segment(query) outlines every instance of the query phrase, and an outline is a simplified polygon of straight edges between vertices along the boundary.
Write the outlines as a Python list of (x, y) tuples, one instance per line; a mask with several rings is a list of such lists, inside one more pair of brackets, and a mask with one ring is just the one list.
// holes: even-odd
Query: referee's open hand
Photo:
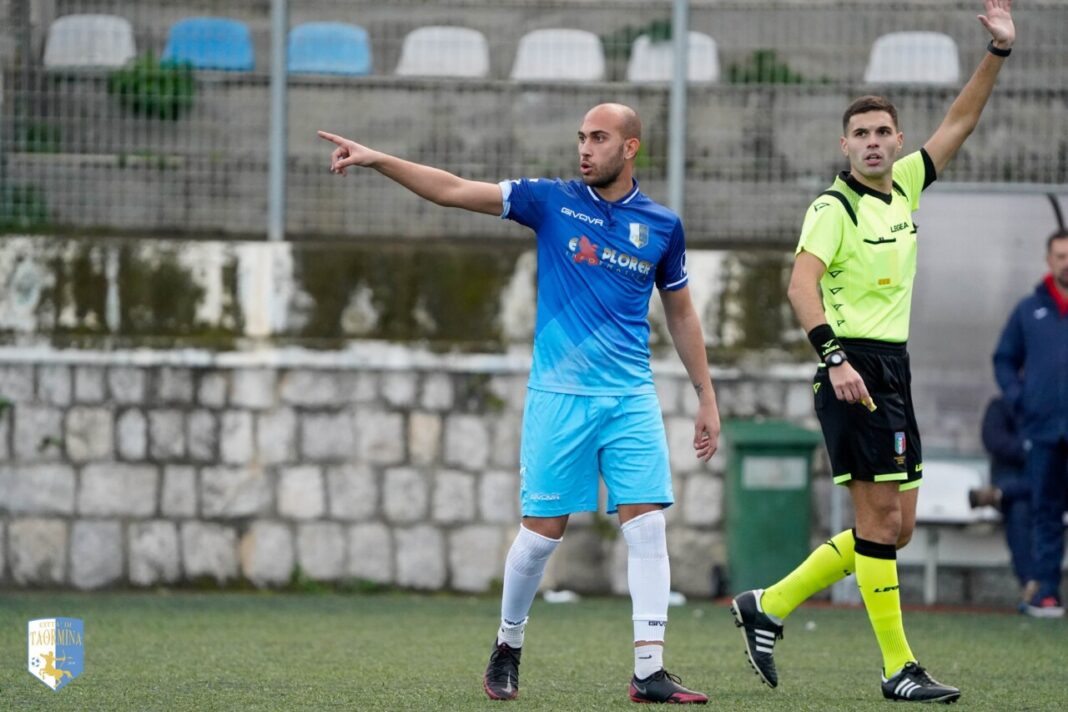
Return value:
[(837, 398), (851, 404), (864, 402), (871, 397), (861, 376), (848, 361), (840, 365), (829, 369), (829, 377)]

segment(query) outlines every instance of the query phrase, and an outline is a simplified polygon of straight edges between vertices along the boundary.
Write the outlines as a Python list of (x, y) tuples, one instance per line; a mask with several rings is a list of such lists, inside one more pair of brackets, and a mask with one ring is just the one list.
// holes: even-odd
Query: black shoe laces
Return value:
[(669, 672), (662, 668), (658, 671), (652, 674), (648, 679), (650, 681), (656, 681), (664, 679), (665, 677), (676, 684), (681, 685), (681, 678), (678, 676)]
[(520, 660), (517, 649), (512, 648), (506, 644), (503, 643), (498, 645), (491, 657), (490, 671), (487, 676), (490, 681), (502, 681), (507, 682), (509, 678), (520, 664)]
[(936, 685), (940, 684), (932, 678), (928, 672), (921, 666), (917, 663), (912, 667), (911, 674), (913, 677), (926, 684)]

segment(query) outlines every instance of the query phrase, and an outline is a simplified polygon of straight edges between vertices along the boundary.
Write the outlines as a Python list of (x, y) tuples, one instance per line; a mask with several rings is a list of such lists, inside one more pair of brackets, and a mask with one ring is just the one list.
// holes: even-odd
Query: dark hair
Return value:
[(1068, 230), (1063, 229), (1059, 229), (1052, 233), (1047, 240), (1047, 253), (1051, 252), (1052, 246), (1054, 241), (1060, 239), (1068, 239)]
[(872, 95), (867, 95), (858, 98), (852, 102), (843, 114), (842, 122), (843, 134), (847, 131), (850, 118), (854, 115), (874, 111), (884, 111), (889, 114), (893, 122), (895, 129), (898, 127), (898, 116), (896, 107), (888, 100), (884, 97)]

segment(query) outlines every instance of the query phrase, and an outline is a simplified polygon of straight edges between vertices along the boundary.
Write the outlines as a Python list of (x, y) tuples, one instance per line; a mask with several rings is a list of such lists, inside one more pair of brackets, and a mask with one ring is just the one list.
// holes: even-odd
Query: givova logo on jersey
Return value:
[(82, 620), (70, 618), (47, 618), (28, 621), (28, 671), (56, 692), (80, 675), (84, 668), (84, 626)]
[(602, 248), (585, 236), (572, 237), (568, 243), (568, 248), (575, 263), (606, 267), (614, 271), (636, 277), (648, 277), (652, 269), (652, 263), (619, 251), (610, 247)]

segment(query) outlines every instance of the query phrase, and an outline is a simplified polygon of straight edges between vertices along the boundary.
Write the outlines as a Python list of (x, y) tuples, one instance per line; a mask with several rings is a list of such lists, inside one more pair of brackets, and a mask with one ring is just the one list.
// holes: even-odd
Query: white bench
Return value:
[[(989, 506), (972, 510), (968, 504), (967, 493), (970, 488), (989, 485), (988, 462), (980, 459), (937, 458), (925, 461), (923, 484), (920, 489), (917, 511), (916, 531), (910, 545), (898, 552), (898, 563), (922, 564), (924, 571), (923, 597), (926, 604), (937, 602), (937, 570), (940, 563), (969, 568), (1011, 567), (1011, 556), (1007, 546), (1000, 512)], [(1062, 569), (1068, 571), (1068, 545)], [(1064, 516), (1064, 523), (1068, 528), (1068, 511)]]
[[(935, 459), (924, 459), (923, 479), (918, 499), (916, 515), (916, 530), (923, 540), (920, 547), (907, 546), (898, 556), (912, 549), (922, 551), (924, 574), (923, 596), (925, 604), (934, 604), (937, 599), (937, 569), (940, 559), (940, 541), (944, 532), (951, 533), (955, 564), (963, 560), (986, 565), (1007, 562), (1008, 554), (999, 526), (1001, 515), (991, 507), (971, 509), (967, 494), (970, 489), (986, 486), (989, 481), (989, 466), (985, 459)], [(992, 539), (996, 540), (997, 548), (992, 551), (990, 544)]]

